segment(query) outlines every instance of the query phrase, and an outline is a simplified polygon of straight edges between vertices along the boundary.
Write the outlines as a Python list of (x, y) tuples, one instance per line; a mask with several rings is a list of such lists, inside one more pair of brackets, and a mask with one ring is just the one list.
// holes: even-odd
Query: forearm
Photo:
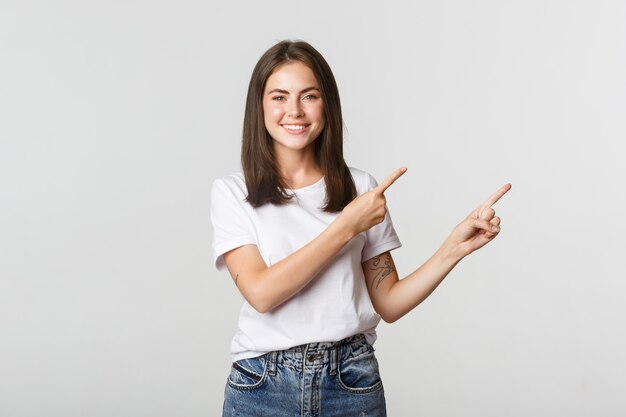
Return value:
[(396, 282), (389, 290), (385, 304), (385, 310), (384, 319), (388, 322), (392, 322), (402, 317), (418, 305), (431, 294), (463, 257), (463, 256), (451, 250), (445, 242), (435, 254), (416, 270), (404, 278)]
[(338, 216), (324, 231), (309, 243), (277, 263), (261, 271), (256, 278), (255, 283), (254, 297), (259, 311), (264, 312), (270, 311), (278, 306), (293, 296), (306, 286), (327, 263), (353, 238), (354, 234)]

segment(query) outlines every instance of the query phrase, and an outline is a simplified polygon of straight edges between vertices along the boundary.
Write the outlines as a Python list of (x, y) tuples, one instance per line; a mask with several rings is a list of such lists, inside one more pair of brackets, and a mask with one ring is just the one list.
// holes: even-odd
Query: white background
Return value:
[(315, 1), (223, 2), (195, 1), (2, 1), (0, 12), (0, 416), (129, 417), (219, 416), (230, 358), (228, 352), (242, 299), (228, 275), (214, 270), (210, 256), (209, 190), (213, 178), (238, 171), (244, 101), (251, 70), (262, 53), (279, 40), (296, 37), (312, 43), (331, 64), (341, 91), (346, 129), (345, 153), (348, 164), (371, 172), (379, 181), (401, 164), (410, 169), (385, 195), (403, 247), (393, 252), (401, 277), (413, 271), (431, 256), (455, 225), (500, 186), (511, 181), (513, 188), (495, 207), (504, 228), (496, 241), (461, 262), (429, 299), (394, 325), (381, 323), (376, 346), (391, 416), (622, 416), (626, 414), (626, 326), (624, 249), (626, 102), (626, 3), (619, 1), (451, 1), (413, 2)]

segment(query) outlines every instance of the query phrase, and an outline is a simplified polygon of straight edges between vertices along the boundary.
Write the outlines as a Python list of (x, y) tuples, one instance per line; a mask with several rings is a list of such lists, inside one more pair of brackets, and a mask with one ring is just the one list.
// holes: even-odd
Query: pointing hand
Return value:
[(497, 236), (500, 231), (500, 227), (501, 219), (495, 215), (495, 211), (492, 207), (502, 196), (512, 188), (511, 184), (507, 183), (493, 194), (473, 211), (459, 224), (455, 227), (446, 242), (454, 253), (459, 253), (462, 257), (466, 256), (490, 242)]
[(373, 189), (358, 196), (344, 208), (341, 214), (342, 219), (347, 222), (350, 229), (356, 235), (359, 233), (367, 230), (383, 221), (387, 212), (386, 201), (384, 193), (396, 180), (406, 172), (407, 168), (403, 167), (397, 169)]

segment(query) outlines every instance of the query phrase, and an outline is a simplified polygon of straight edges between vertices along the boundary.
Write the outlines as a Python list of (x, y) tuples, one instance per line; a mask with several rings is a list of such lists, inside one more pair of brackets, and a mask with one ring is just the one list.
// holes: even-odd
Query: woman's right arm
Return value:
[(232, 277), (243, 296), (254, 309), (262, 313), (269, 312), (293, 296), (306, 286), (327, 263), (354, 237), (360, 233), (383, 221), (386, 213), (386, 201), (383, 193), (391, 184), (405, 172), (407, 168), (399, 168), (372, 190), (357, 197), (349, 204), (344, 209), (324, 231), (310, 242), (284, 259), (269, 267), (265, 263), (256, 245), (244, 245), (225, 253), (224, 261)]

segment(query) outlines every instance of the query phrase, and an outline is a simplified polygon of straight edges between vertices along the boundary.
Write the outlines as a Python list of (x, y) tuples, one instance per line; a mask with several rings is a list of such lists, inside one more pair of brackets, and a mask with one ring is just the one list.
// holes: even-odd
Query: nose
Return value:
[(293, 100), (288, 112), (289, 116), (294, 117), (294, 118), (303, 116), (304, 114), (301, 104), (299, 100)]

